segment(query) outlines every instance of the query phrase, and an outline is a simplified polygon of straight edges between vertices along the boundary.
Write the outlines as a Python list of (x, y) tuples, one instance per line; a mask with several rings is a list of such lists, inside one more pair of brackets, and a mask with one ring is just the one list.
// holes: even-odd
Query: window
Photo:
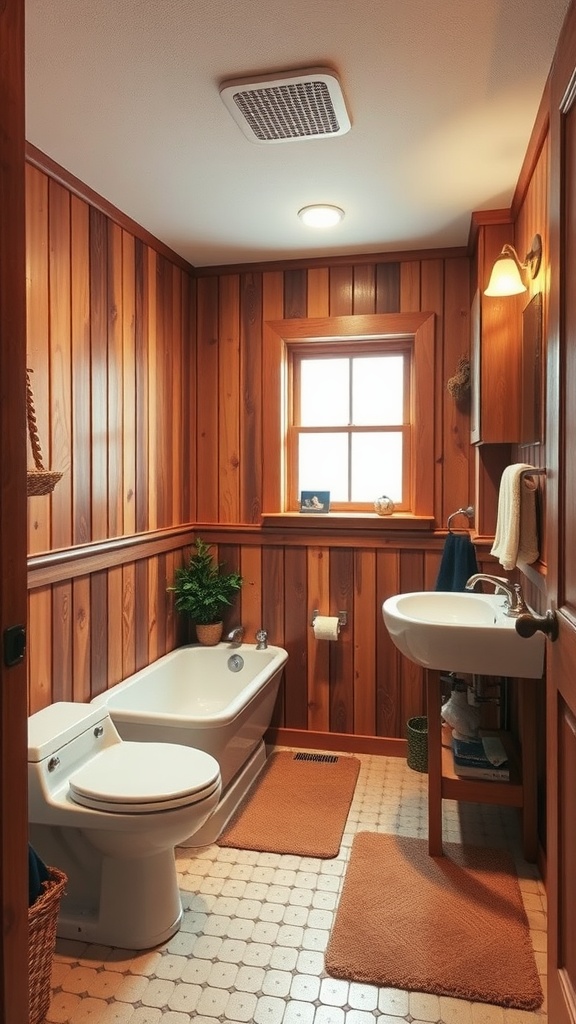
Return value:
[[(262, 363), (264, 393), (262, 432), (263, 518), (297, 513), (300, 489), (330, 489), (332, 510), (336, 512), (375, 515), (372, 502), (383, 493), (394, 490), (394, 500), (400, 496), (398, 527), (418, 528), (417, 519), (432, 520), (434, 512), (434, 485), (436, 469), (434, 400), (435, 318), (433, 312), (373, 314), (264, 321)], [(328, 454), (318, 454), (317, 446), (323, 443), (334, 467), (334, 484), (323, 487), (319, 475)], [(386, 483), (377, 469), (385, 459), (393, 468), (391, 482)], [(383, 389), (390, 398), (383, 414), (380, 398)], [(304, 485), (312, 474), (311, 488)]]
[(375, 498), (384, 493), (393, 499), (398, 510), (411, 508), (410, 478), (411, 444), (410, 408), (411, 342), (377, 340), (369, 343), (358, 341), (291, 346), (289, 352), (290, 391), (287, 464), (288, 468), (288, 504), (290, 509), (298, 509), (301, 490), (324, 490), (330, 492), (332, 510), (372, 511)]

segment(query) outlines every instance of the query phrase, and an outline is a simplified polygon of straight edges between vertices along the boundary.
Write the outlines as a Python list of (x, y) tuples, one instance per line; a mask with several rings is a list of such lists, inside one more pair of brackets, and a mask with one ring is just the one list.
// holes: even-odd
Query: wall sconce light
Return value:
[(519, 294), (527, 290), (519, 271), (529, 270), (531, 279), (535, 278), (539, 271), (542, 257), (542, 237), (537, 233), (532, 242), (532, 247), (522, 261), (513, 246), (508, 244), (504, 245), (494, 264), (489, 283), (484, 292), (486, 296), (507, 296)]

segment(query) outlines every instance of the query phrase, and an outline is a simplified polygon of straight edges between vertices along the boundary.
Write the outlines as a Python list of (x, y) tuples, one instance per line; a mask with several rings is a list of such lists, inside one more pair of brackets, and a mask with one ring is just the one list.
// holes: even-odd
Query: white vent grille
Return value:
[(296, 73), (292, 72), (277, 74), (272, 77), (262, 77), (223, 83), (220, 93), (225, 104), (244, 133), (251, 141), (261, 143), (274, 143), (327, 137), (341, 135), (350, 130), (350, 122), (339, 84), (333, 73), (325, 69), (313, 69)]

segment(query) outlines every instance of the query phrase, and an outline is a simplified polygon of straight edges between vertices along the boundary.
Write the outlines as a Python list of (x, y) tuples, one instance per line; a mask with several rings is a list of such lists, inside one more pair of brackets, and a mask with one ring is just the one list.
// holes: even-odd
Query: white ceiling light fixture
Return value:
[(220, 97), (248, 140), (258, 143), (276, 143), (339, 136), (349, 131), (351, 126), (339, 82), (334, 72), (326, 68), (314, 68), (226, 81), (220, 87)]
[(298, 216), (307, 226), (317, 228), (324, 228), (333, 227), (342, 221), (345, 212), (340, 208), (336, 206), (324, 204), (317, 204), (304, 207), (298, 211)]

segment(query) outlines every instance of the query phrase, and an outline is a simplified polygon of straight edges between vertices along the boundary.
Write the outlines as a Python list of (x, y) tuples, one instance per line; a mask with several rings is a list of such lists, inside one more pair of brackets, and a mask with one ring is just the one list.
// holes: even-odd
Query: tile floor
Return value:
[[(547, 1024), (545, 1008), (535, 1014), (483, 1004), (332, 979), (325, 974), (323, 959), (354, 834), (366, 830), (425, 838), (427, 834), (427, 776), (410, 770), (403, 759), (360, 755), (361, 770), (338, 859), (328, 860), (210, 847), (196, 851), (183, 848), (176, 851), (184, 909), (182, 928), (170, 941), (152, 951), (134, 952), (59, 939), (53, 971), (53, 996), (46, 1020), (53, 1024), (203, 1024), (402, 1024)], [(546, 992), (546, 906), (544, 888), (534, 867), (522, 861), (517, 812), (496, 806), (461, 804), (444, 801), (444, 840), (510, 848), (515, 857), (542, 984)]]

